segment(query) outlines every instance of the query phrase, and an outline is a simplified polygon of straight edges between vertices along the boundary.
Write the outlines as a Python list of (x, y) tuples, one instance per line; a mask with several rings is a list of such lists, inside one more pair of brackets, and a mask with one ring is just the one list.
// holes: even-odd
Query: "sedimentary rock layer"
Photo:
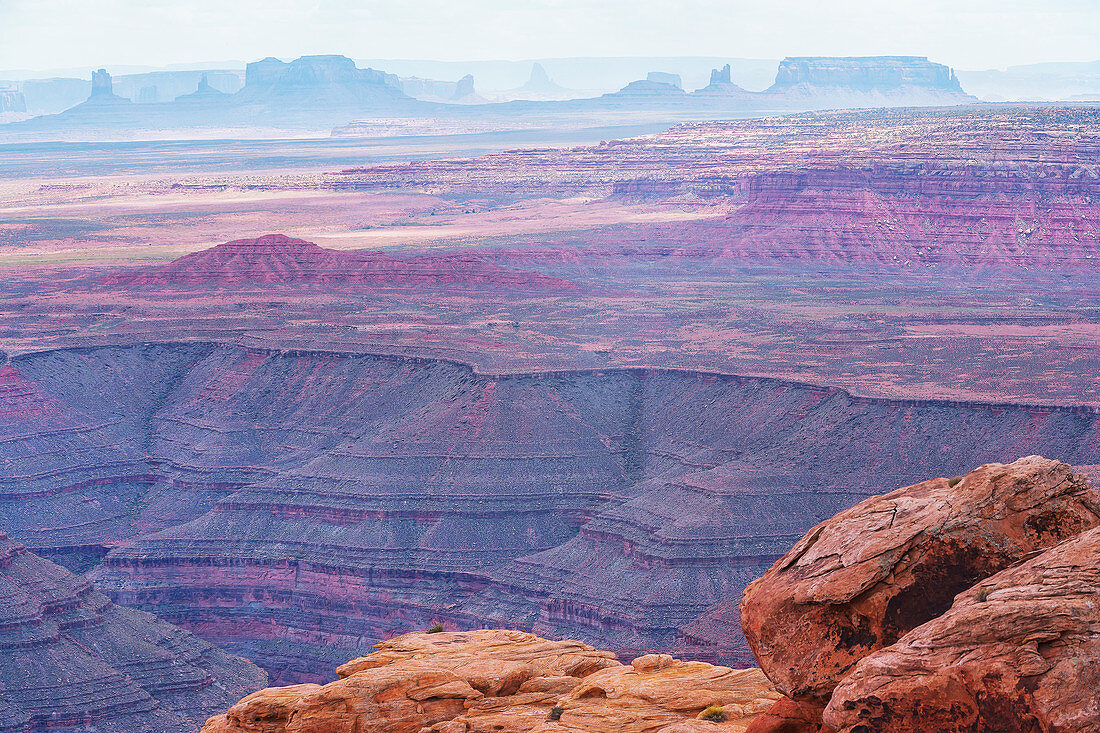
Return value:
[(83, 733), (180, 733), (196, 729), (207, 716), (267, 680), (262, 670), (144, 612), (122, 608), (111, 603), (86, 580), (32, 554), (0, 533), (0, 732), (19, 733), (60, 729)]
[(281, 682), (321, 678), (344, 658), (384, 637), (441, 621), (458, 628), (518, 625), (549, 634), (566, 634), (633, 656), (683, 643), (707, 660), (747, 663), (748, 654), (734, 617), (699, 634), (694, 620), (738, 596), (810, 526), (865, 497), (935, 474), (954, 475), (984, 461), (1038, 452), (1064, 456), (1075, 464), (1100, 464), (1100, 415), (1090, 410), (863, 399), (837, 391), (778, 381), (660, 370), (619, 370), (487, 376), (447, 362), (313, 352), (280, 352), (194, 344), (58, 351), (14, 358), (5, 372), (1, 513), (14, 538), (80, 569), (107, 560), (93, 572), (116, 601), (148, 610), (259, 661)]
[(286, 287), (368, 285), (379, 287), (477, 287), (481, 293), (488, 289), (550, 291), (574, 289), (575, 285), (564, 279), (500, 267), (475, 254), (428, 255), (402, 258), (371, 251), (339, 251), (323, 248), (313, 243), (279, 234), (270, 234), (254, 239), (233, 241), (182, 257), (164, 266), (145, 270), (135, 275), (125, 273), (106, 276), (99, 281), (100, 286), (140, 289), (169, 287), (211, 290), (280, 285)]
[(332, 187), (365, 190), (401, 189), (455, 195), (475, 184), (478, 195), (510, 200), (541, 194), (604, 197), (641, 203), (704, 204), (721, 208), (715, 215), (687, 222), (617, 227), (586, 232), (587, 256), (595, 257), (618, 245), (667, 257), (924, 265), (1095, 267), (1100, 263), (1100, 174), (1095, 163), (1100, 152), (1100, 111), (1094, 107), (1064, 108), (938, 110), (925, 112), (828, 113), (747, 121), (683, 124), (660, 134), (577, 149), (512, 151), (464, 160), (429, 161), (346, 170), (326, 177)]
[(327, 733), (371, 730), (380, 733), (543, 733), (575, 731), (589, 733), (689, 733), (696, 731), (741, 731), (778, 697), (758, 669), (735, 670), (696, 662), (683, 662), (664, 655), (647, 655), (623, 666), (613, 655), (574, 641), (550, 641), (518, 631), (476, 631), (460, 633), (414, 633), (379, 644), (378, 651), (339, 667), (340, 680), (322, 686), (307, 685), (261, 690), (206, 723), (204, 733)]

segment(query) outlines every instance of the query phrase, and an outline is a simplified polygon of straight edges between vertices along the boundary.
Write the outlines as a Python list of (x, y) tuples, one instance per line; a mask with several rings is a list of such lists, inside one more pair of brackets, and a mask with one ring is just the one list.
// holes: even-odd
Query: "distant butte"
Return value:
[(477, 287), (544, 290), (575, 289), (575, 285), (567, 280), (532, 272), (502, 267), (477, 254), (460, 253), (395, 256), (373, 251), (340, 251), (323, 248), (314, 243), (280, 234), (267, 234), (255, 239), (239, 239), (184, 256), (163, 266), (142, 269), (136, 273), (114, 273), (101, 279), (99, 284), (133, 288), (162, 287), (238, 288), (250, 285), (311, 285), (324, 286), (369, 285), (402, 287), (414, 285)]
[(877, 56), (873, 57), (788, 57), (780, 64), (774, 84), (764, 94), (784, 99), (788, 104), (797, 104), (799, 100), (814, 106), (846, 106), (947, 105), (978, 101), (963, 90), (954, 71), (949, 67), (929, 61), (926, 57), (904, 56)]
[(394, 129), (408, 130), (409, 125), (425, 129), (514, 129), (534, 124), (557, 126), (565, 119), (584, 119), (587, 125), (619, 123), (624, 112), (652, 123), (711, 118), (716, 110), (763, 111), (959, 105), (979, 101), (964, 92), (953, 70), (922, 57), (804, 57), (784, 59), (772, 87), (763, 92), (750, 92), (731, 82), (729, 67), (715, 70), (707, 87), (689, 93), (680, 88), (677, 74), (655, 72), (612, 93), (590, 98), (554, 83), (541, 65), (534, 64), (528, 82), (504, 94), (512, 102), (486, 104), (473, 90), (472, 78), (452, 83), (401, 77), (381, 70), (357, 67), (352, 59), (337, 55), (306, 56), (287, 62), (270, 57), (247, 64), (243, 88), (225, 96), (203, 86), (170, 102), (134, 104), (110, 93), (110, 78), (103, 69), (96, 73), (91, 100), (55, 115), (44, 115), (2, 127), (0, 133), (33, 138), (58, 130), (100, 129), (143, 135), (158, 131), (231, 127), (256, 133), (257, 129), (296, 129), (331, 130), (339, 136), (388, 134)]

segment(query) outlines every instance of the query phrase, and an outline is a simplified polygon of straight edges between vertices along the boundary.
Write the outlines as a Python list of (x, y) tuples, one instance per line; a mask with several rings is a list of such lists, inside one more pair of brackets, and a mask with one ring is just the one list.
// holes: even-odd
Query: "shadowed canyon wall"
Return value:
[(522, 626), (539, 633), (576, 637), (629, 654), (687, 644), (707, 658), (742, 663), (749, 658), (736, 623), (684, 627), (738, 595), (811, 525), (864, 497), (938, 474), (951, 476), (984, 462), (1043, 452), (1077, 464), (1100, 464), (1100, 413), (1087, 409), (856, 398), (842, 391), (758, 378), (643, 369), (487, 376), (450, 362), (316, 352), (280, 352), (201, 344), (148, 346), (61, 350), (15, 357), (0, 372), (0, 523), (17, 542), (90, 574), (117, 602), (146, 609), (258, 662), (279, 682), (323, 678), (337, 664), (381, 638), (441, 621), (449, 627)]
[(266, 675), (257, 667), (142, 612), (119, 607), (96, 589), (89, 581), (35, 555), (0, 533), (0, 732), (27, 733), (59, 729), (74, 733), (177, 733), (196, 729), (209, 715), (265, 683)]

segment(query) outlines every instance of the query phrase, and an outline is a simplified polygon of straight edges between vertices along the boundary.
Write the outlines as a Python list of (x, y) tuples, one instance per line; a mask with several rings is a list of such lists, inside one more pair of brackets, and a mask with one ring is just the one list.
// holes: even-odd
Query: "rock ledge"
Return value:
[[(780, 697), (758, 669), (735, 670), (700, 662), (684, 662), (667, 655), (647, 654), (624, 666), (612, 654), (572, 640), (552, 641), (518, 630), (481, 630), (465, 632), (412, 633), (377, 644), (377, 652), (348, 662), (337, 671), (341, 679), (323, 686), (309, 684), (262, 690), (243, 699), (223, 715), (209, 719), (202, 733), (350, 733), (367, 730), (382, 733), (563, 733), (571, 731), (595, 733), (689, 733), (711, 731), (741, 732)], [(699, 717), (710, 706), (720, 706), (722, 721), (704, 720)]]

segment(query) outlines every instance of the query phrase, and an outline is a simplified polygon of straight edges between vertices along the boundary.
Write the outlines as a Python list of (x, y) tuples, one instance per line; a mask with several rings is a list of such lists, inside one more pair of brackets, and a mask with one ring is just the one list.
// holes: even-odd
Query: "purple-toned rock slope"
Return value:
[(196, 730), (210, 714), (266, 682), (262, 670), (146, 613), (117, 606), (92, 586), (91, 582), (29, 552), (0, 533), (0, 731), (11, 733), (62, 730), (72, 733), (184, 733)]
[(710, 659), (743, 662), (748, 654), (734, 622), (721, 633), (693, 640), (686, 626), (740, 593), (809, 527), (861, 499), (934, 475), (954, 476), (982, 463), (1041, 452), (1077, 464), (1100, 464), (1100, 416), (1094, 410), (856, 398), (842, 391), (763, 379), (657, 369), (486, 376), (451, 362), (334, 353), (249, 350), (230, 346), (166, 344), (47, 352), (14, 358), (0, 375), (0, 522), (14, 538), (73, 567), (86, 568), (116, 602), (146, 609), (258, 662), (280, 681), (314, 679), (379, 638), (440, 621), (451, 627), (522, 626), (543, 634), (573, 636), (628, 654), (692, 643)]
[(279, 234), (269, 234), (253, 239), (235, 240), (187, 255), (162, 266), (134, 273), (114, 273), (99, 279), (98, 284), (105, 287), (119, 286), (136, 289), (197, 288), (216, 290), (236, 290), (272, 285), (299, 287), (319, 286), (436, 287), (477, 288), (479, 292), (500, 289), (543, 292), (576, 289), (576, 285), (566, 280), (532, 272), (501, 267), (476, 254), (453, 253), (403, 258), (372, 251), (340, 251), (323, 248), (313, 243)]

